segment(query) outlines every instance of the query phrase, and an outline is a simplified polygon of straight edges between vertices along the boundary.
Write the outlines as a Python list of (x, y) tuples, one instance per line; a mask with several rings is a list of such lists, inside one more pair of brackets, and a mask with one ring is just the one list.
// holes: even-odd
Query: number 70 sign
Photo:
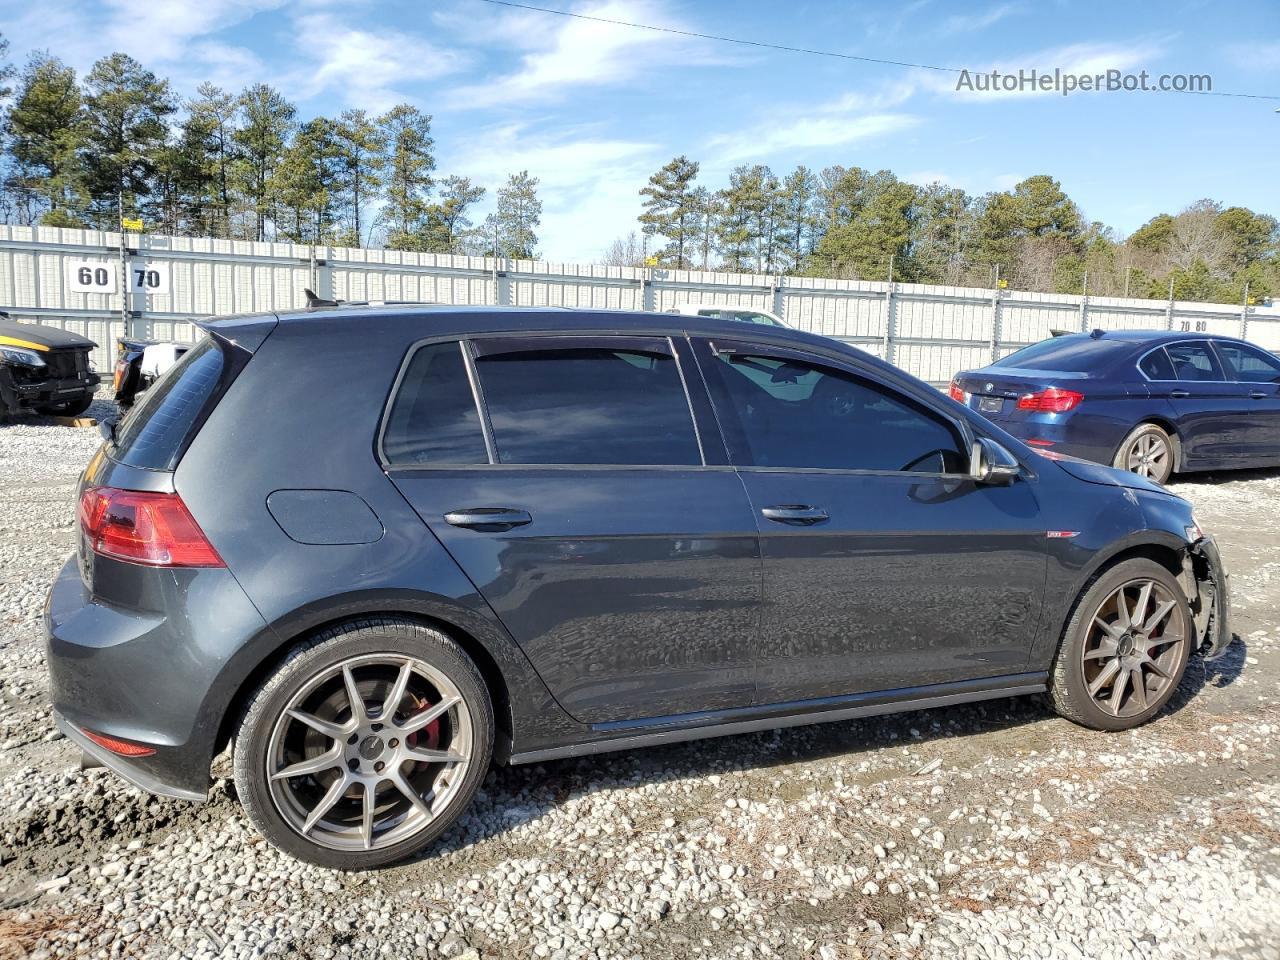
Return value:
[[(119, 290), (119, 262), (99, 260), (95, 261), (67, 261), (66, 268), (68, 286), (71, 291), (85, 293), (114, 294)], [(170, 273), (169, 264), (161, 262), (130, 262), (128, 266), (130, 293), (164, 294), (170, 292)]]

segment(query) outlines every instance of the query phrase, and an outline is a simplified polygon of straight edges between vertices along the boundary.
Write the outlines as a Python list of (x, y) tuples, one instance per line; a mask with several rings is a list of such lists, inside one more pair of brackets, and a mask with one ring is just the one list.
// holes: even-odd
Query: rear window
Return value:
[(1080, 335), (1073, 335), (1048, 339), (1024, 348), (997, 361), (993, 366), (1069, 372), (1082, 372), (1103, 368), (1117, 361), (1134, 349), (1134, 343)]
[(190, 350), (151, 387), (118, 426), (112, 458), (123, 464), (144, 469), (163, 470), (173, 469), (195, 424), (218, 389), (222, 379), (226, 362), (224, 354), (212, 337), (207, 337)]
[(1139, 367), (1145, 376), (1151, 380), (1176, 380), (1173, 367), (1163, 347), (1160, 347), (1152, 351), (1140, 360)]
[(453, 341), (428, 345), (418, 350), (405, 373), (389, 416), (383, 438), (383, 453), (389, 464), (405, 466), (437, 464), (485, 464), (489, 462), (478, 412), (459, 342)]

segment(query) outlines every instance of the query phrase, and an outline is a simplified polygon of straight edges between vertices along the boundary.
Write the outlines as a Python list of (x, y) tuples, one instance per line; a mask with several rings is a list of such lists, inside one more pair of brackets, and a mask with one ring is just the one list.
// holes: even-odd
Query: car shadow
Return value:
[[(593, 793), (798, 764), (808, 764), (834, 757), (908, 746), (927, 754), (929, 742), (1014, 730), (1055, 717), (1043, 696), (1023, 696), (964, 705), (757, 732), (537, 764), (493, 768), (469, 811), (437, 841), (420, 854), (387, 869), (406, 872), (406, 882), (411, 882), (414, 868), (530, 823), (572, 799)], [(1241, 675), (1247, 656), (1247, 644), (1236, 634), (1226, 654), (1212, 663), (1193, 655), (1175, 693), (1155, 719), (1177, 714), (1206, 687), (1227, 687)]]
[(1174, 474), (1165, 485), (1176, 491), (1180, 487), (1193, 488), (1197, 486), (1211, 486), (1240, 481), (1273, 479), (1280, 478), (1280, 467), (1256, 468), (1212, 471)]

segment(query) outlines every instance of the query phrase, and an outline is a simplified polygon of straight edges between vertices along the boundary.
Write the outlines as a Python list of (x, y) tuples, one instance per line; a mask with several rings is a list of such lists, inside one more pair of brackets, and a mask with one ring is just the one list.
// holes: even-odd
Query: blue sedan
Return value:
[(1030, 445), (1049, 453), (1061, 453), (1119, 467), (1163, 483), (1174, 472), (1280, 465), (1280, 357), (1242, 340), (1205, 334), (1096, 330), (1091, 333), (1066, 335), (1033, 344), (981, 369), (957, 373), (950, 386), (951, 396)]

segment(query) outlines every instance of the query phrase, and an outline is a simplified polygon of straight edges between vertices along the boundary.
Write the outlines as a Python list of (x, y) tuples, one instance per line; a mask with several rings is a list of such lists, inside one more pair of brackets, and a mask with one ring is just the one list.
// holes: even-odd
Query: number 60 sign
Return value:
[[(119, 263), (99, 260), (95, 261), (67, 261), (66, 266), (68, 286), (72, 292), (87, 293), (114, 294), (119, 288)], [(130, 293), (166, 294), (170, 289), (170, 272), (168, 264), (157, 262), (149, 263), (131, 262), (128, 267)]]

